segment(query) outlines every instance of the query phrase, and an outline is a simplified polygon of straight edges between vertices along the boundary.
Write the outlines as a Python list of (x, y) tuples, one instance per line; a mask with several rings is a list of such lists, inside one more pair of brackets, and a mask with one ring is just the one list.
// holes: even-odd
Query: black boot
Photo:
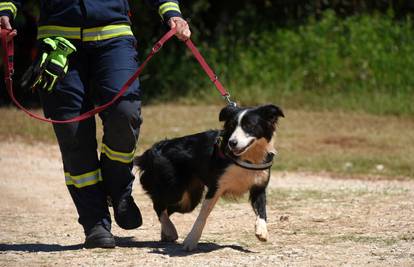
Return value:
[(87, 232), (85, 241), (84, 246), (84, 247), (89, 249), (92, 248), (115, 248), (115, 241), (114, 237), (109, 230), (104, 227), (101, 223), (98, 223)]
[(135, 203), (132, 196), (129, 196), (122, 198), (118, 201), (113, 203), (114, 213), (115, 220), (119, 227), (128, 230), (137, 228), (142, 225), (142, 217), (140, 211), (138, 207)]

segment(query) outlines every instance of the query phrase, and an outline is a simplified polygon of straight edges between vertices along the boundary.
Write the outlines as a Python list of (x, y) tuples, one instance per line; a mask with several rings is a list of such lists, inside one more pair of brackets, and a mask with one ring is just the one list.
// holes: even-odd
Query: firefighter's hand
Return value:
[(182, 18), (180, 17), (173, 17), (169, 19), (168, 23), (171, 29), (172, 28), (176, 28), (177, 30), (176, 34), (175, 34), (177, 38), (183, 41), (184, 41), (190, 38), (191, 36), (191, 31), (190, 31), (188, 23)]
[(10, 33), (9, 36), (9, 38), (11, 38), (17, 35), (17, 31), (12, 29), (12, 27), (10, 23), (10, 20), (8, 16), (1, 16), (0, 19), (0, 27), (1, 29), (5, 29), (12, 30)]

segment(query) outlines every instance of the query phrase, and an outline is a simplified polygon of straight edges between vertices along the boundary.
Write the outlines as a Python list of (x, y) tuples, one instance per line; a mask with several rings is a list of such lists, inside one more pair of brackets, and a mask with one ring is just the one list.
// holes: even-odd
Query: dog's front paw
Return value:
[(161, 241), (164, 242), (174, 242), (178, 239), (178, 235), (175, 231), (175, 233), (167, 234), (163, 232), (161, 232)]
[(161, 241), (164, 242), (175, 242), (178, 238), (178, 234), (176, 229), (174, 225), (171, 220), (170, 220), (166, 211), (165, 211), (161, 214), (160, 218), (161, 226)]
[(183, 245), (183, 249), (186, 251), (192, 251), (196, 249), (198, 244), (198, 240), (194, 238), (190, 237), (192, 236), (186, 236), (188, 237), (184, 240)]
[(257, 238), (261, 241), (266, 242), (268, 239), (268, 234), (266, 221), (264, 219), (258, 218), (256, 221), (255, 230), (255, 234)]
[(174, 242), (178, 239), (178, 235), (177, 231), (171, 222), (170, 220), (168, 224), (163, 224), (161, 227), (161, 241), (164, 242)]

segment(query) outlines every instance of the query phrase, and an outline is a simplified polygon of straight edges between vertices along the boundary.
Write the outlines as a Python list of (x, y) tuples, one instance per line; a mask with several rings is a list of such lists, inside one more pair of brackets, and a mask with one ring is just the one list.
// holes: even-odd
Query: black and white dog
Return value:
[(199, 215), (184, 242), (184, 249), (189, 251), (195, 249), (200, 238), (208, 216), (219, 198), (226, 195), (239, 196), (250, 190), (250, 200), (256, 216), (255, 234), (259, 240), (266, 241), (268, 237), (266, 222), (266, 189), (270, 176), (270, 168), (276, 151), (273, 145), (276, 126), (279, 117), (284, 117), (282, 110), (274, 105), (267, 105), (251, 108), (241, 108), (229, 105), (220, 111), (219, 120), (224, 122), (224, 127), (222, 131), (212, 130), (196, 134), (159, 142), (155, 144), (142, 155), (134, 159), (134, 164), (140, 168), (140, 182), (153, 201), (153, 207), (157, 214), (161, 224), (161, 240), (166, 241), (175, 241), (178, 237), (175, 227), (168, 217), (175, 212), (184, 213), (191, 212), (201, 201), (205, 186), (207, 190)]

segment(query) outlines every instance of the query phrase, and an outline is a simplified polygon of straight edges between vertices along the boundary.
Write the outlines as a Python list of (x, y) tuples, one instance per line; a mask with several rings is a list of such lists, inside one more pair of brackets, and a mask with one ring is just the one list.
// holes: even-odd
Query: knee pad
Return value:
[(136, 141), (139, 135), (140, 126), (142, 122), (141, 113), (141, 102), (137, 100), (123, 100), (111, 108), (102, 116), (104, 128), (104, 143), (114, 149), (122, 151), (130, 151), (134, 149)]

